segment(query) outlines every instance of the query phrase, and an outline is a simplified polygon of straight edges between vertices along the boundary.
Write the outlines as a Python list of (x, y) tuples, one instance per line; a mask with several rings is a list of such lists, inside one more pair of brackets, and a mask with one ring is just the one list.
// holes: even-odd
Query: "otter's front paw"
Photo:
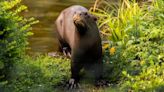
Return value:
[(70, 58), (71, 58), (71, 53), (68, 47), (63, 47), (63, 51), (62, 49), (64, 56), (66, 56)]
[(80, 88), (80, 84), (76, 81), (74, 81), (76, 80), (72, 78), (68, 81), (67, 86), (68, 89), (73, 89)]

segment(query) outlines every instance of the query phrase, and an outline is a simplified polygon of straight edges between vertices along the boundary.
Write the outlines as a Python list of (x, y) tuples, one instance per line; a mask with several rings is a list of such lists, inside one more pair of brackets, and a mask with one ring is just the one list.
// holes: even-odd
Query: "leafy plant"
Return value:
[[(20, 4), (21, 0), (1, 0), (0, 3), (0, 39), (0, 77), (1, 75), (0, 79), (4, 78), (7, 79), (9, 71), (10, 70), (12, 66), (14, 61), (18, 61), (25, 52), (26, 47), (28, 43), (27, 40), (28, 36), (32, 35), (32, 33), (28, 30), (31, 30), (31, 25), (32, 25), (38, 22), (39, 21), (35, 21), (34, 18), (27, 19), (19, 15), (19, 13), (27, 9), (27, 7), (23, 5)], [(4, 84), (3, 82), (2, 84)]]
[[(109, 43), (108, 47), (105, 50), (104, 62), (110, 61), (109, 62), (104, 64), (107, 66), (108, 72), (106, 72), (110, 81), (117, 81), (117, 84), (118, 82), (120, 87), (126, 91), (157, 91), (163, 89), (163, 82), (164, 78), (163, 75), (164, 49), (164, 27), (163, 29), (164, 21), (164, 1), (162, 0), (158, 0), (154, 1), (150, 4), (145, 3), (141, 5), (134, 1), (127, 0), (123, 0), (120, 5), (117, 6), (119, 7), (112, 6), (106, 1), (104, 0), (106, 5), (104, 8), (98, 9), (94, 9), (96, 10), (92, 13), (99, 17), (98, 24), (103, 33), (106, 37)], [(115, 55), (111, 54), (110, 49), (114, 47), (115, 49)]]

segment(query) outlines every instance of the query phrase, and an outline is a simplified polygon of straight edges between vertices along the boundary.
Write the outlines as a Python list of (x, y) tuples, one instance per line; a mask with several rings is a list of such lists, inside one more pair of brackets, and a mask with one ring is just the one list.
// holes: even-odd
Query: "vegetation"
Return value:
[(26, 19), (21, 16), (19, 16), (19, 13), (26, 9), (27, 7), (23, 5), (20, 5), (20, 0), (13, 0), (9, 1), (3, 0), (5, 1), (0, 1), (0, 37), (0, 87), (8, 82), (4, 79), (6, 79), (9, 77), (8, 74), (10, 72), (11, 68), (12, 67), (14, 62), (20, 60), (20, 59), (25, 52), (26, 47), (28, 43), (27, 40), (28, 36), (32, 34), (32, 33), (28, 31), (31, 29), (31, 25), (36, 23), (37, 21), (36, 22), (33, 18), (27, 19)]
[[(110, 41), (109, 44), (103, 46), (107, 49), (106, 50), (105, 59), (108, 59), (104, 62), (110, 62), (107, 65), (109, 70), (110, 80), (116, 82), (116, 80), (119, 84), (119, 88), (121, 85), (121, 90), (130, 91), (158, 91), (164, 89), (164, 81), (163, 83), (164, 77), (164, 63), (163, 65), (164, 57), (164, 21), (164, 1), (162, 0), (158, 0), (154, 1), (150, 4), (149, 4), (145, 2), (144, 4), (140, 4), (136, 2), (135, 1), (131, 2), (128, 0), (123, 0), (120, 5), (117, 6), (113, 5), (109, 5), (109, 3), (108, 2), (104, 0), (103, 3), (106, 6), (100, 9), (95, 9), (92, 13), (99, 17), (98, 24), (99, 22), (99, 27), (102, 31), (103, 34), (105, 34), (105, 38)], [(115, 48), (115, 51), (113, 55), (112, 49)]]
[[(103, 40), (105, 40), (105, 44), (103, 46), (104, 54), (104, 58), (103, 60), (105, 68), (104, 73), (106, 79), (113, 85), (103, 90), (104, 89), (100, 89), (100, 92), (106, 92), (110, 91), (115, 92), (123, 91), (128, 92), (160, 92), (164, 90), (164, 36), (164, 0), (156, 0), (150, 3), (147, 2), (141, 3), (131, 0), (123, 0), (118, 4), (113, 4), (106, 0), (102, 0), (98, 3), (99, 0), (97, 0), (94, 8), (91, 8), (91, 12), (98, 17), (98, 25), (101, 30)], [(30, 31), (32, 25), (38, 22), (33, 18), (27, 19), (23, 17), (19, 14), (28, 7), (20, 4), (21, 0), (1, 0), (0, 3), (0, 69), (0, 91), (5, 92), (54, 92), (58, 92), (59, 85), (65, 83), (70, 77), (70, 60), (65, 58), (57, 57), (56, 58), (45, 55), (40, 55), (32, 57), (25, 54), (28, 42), (27, 43), (28, 36), (33, 35)], [(88, 87), (90, 92), (97, 91), (92, 87)], [(84, 87), (87, 87), (85, 84)]]
[(58, 92), (53, 89), (58, 87), (58, 85), (63, 84), (70, 78), (70, 61), (67, 59), (58, 58), (54, 58), (44, 55), (40, 55), (35, 58), (34, 58), (27, 56), (23, 59), (15, 63), (10, 74), (12, 77), (9, 81), (10, 84), (9, 84), (5, 87), (4, 92), (10, 92), (12, 89), (12, 92), (55, 92), (53, 91)]

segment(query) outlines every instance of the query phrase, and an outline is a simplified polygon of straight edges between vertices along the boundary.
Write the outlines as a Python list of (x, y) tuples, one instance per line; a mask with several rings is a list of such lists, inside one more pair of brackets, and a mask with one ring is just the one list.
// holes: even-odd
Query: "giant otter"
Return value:
[(101, 39), (99, 34), (99, 30), (96, 23), (96, 17), (95, 17), (89, 13), (87, 9), (83, 7), (78, 5), (74, 5), (62, 11), (60, 15), (58, 17), (56, 21), (57, 32), (59, 41), (60, 43), (60, 47), (63, 48), (64, 52), (67, 51), (67, 53), (70, 53), (71, 59), (71, 77), (70, 82), (69, 80), (70, 85), (77, 85), (77, 83), (79, 82), (80, 76), (79, 78), (79, 73), (82, 68), (90, 70), (93, 74), (96, 80), (99, 80), (102, 74), (102, 50)]

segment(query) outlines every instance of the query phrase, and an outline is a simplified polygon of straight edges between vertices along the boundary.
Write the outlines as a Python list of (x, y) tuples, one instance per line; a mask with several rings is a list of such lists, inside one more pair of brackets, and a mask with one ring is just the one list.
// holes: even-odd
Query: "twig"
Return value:
[(100, 0), (96, 0), (94, 6), (93, 11), (95, 12), (97, 5)]

